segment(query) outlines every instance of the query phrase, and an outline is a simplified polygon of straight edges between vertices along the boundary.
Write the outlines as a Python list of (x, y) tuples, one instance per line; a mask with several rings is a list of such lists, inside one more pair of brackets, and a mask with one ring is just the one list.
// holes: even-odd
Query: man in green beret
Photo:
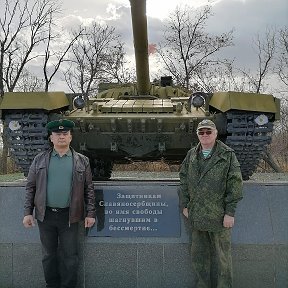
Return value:
[[(53, 288), (71, 288), (76, 287), (77, 282), (78, 262), (78, 224), (84, 220), (84, 224), (86, 228), (94, 226), (95, 220), (95, 199), (92, 181), (92, 176), (88, 158), (72, 149), (70, 145), (72, 138), (71, 131), (75, 125), (73, 121), (62, 119), (49, 122), (47, 126), (53, 147), (47, 151), (43, 151), (35, 157), (30, 167), (27, 179), (23, 223), (26, 228), (34, 226), (33, 210), (37, 220), (42, 248), (42, 262), (46, 283), (46, 287)], [(58, 248), (60, 249), (61, 260), (58, 256)]]
[(199, 141), (197, 146), (188, 151), (187, 155), (182, 164), (180, 171), (180, 193), (184, 216), (187, 217), (192, 228), (192, 237), (191, 252), (193, 273), (195, 284), (193, 287), (204, 288), (212, 287), (231, 288), (232, 284), (231, 232), (231, 229), (234, 225), (234, 216), (237, 204), (242, 198), (242, 178), (239, 163), (233, 150), (217, 139), (217, 130), (213, 121), (206, 119), (199, 123), (196, 131)]

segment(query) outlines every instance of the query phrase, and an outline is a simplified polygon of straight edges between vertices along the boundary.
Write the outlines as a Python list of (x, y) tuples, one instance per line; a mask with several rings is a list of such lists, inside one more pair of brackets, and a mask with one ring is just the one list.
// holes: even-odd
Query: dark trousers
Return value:
[(42, 262), (47, 288), (71, 288), (76, 287), (77, 282), (78, 262), (78, 223), (69, 224), (69, 211), (55, 212), (47, 210), (46, 211), (44, 222), (38, 221), (38, 225), (40, 234), (40, 238), (42, 245)]
[(211, 232), (192, 229), (192, 243), (191, 248), (192, 266), (194, 274), (195, 283), (194, 287), (201, 288), (232, 288), (232, 267), (231, 244), (231, 229), (226, 229), (220, 232)]

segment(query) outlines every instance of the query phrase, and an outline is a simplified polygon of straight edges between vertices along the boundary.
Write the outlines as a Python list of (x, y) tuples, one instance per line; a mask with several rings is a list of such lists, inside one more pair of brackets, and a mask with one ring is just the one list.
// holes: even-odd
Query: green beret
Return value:
[(47, 123), (46, 128), (47, 128), (49, 132), (56, 132), (67, 131), (72, 130), (75, 125), (75, 123), (73, 121), (65, 119), (58, 119), (60, 120), (55, 120)]

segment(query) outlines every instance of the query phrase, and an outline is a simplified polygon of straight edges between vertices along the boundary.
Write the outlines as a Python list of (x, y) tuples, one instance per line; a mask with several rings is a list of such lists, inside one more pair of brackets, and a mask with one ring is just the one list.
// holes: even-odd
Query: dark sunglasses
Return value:
[(208, 131), (198, 131), (197, 133), (198, 135), (202, 135), (207, 134), (208, 135), (212, 134), (212, 131), (210, 130), (206, 130)]

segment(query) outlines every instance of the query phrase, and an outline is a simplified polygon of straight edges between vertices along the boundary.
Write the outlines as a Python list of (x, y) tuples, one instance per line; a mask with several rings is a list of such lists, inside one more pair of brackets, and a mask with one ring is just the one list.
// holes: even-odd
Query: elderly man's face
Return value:
[(64, 131), (60, 132), (52, 132), (51, 136), (50, 134), (50, 139), (51, 141), (54, 145), (54, 147), (62, 148), (69, 147), (70, 143), (72, 140), (72, 136), (70, 131)]
[(217, 136), (217, 130), (215, 129), (210, 129), (204, 128), (197, 131), (198, 138), (202, 146), (206, 146), (211, 147), (213, 146), (216, 140)]

